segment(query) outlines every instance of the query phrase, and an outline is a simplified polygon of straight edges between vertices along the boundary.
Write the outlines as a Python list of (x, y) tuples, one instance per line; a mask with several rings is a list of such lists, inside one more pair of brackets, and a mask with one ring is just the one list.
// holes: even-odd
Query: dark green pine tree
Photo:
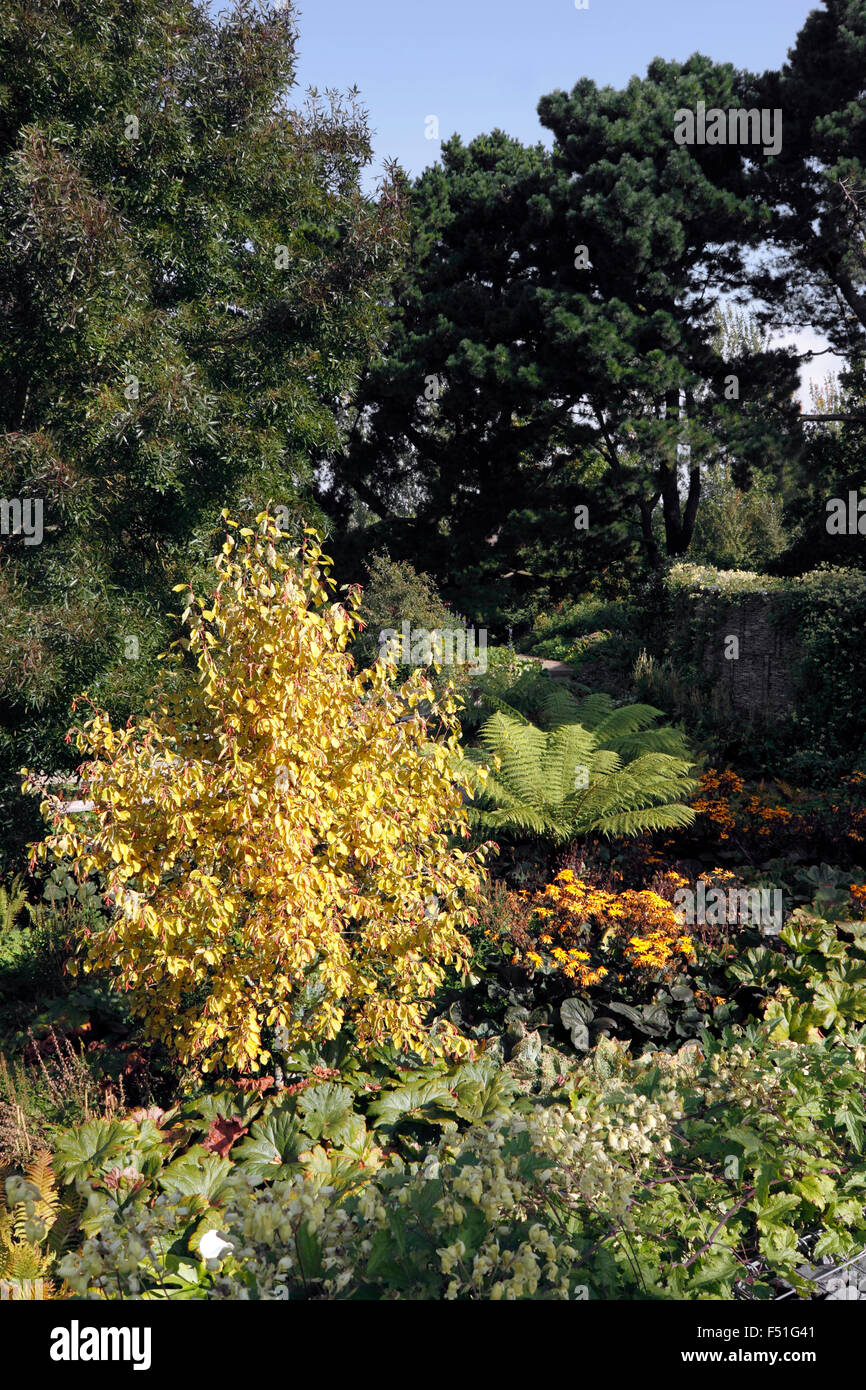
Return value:
[(830, 409), (831, 420), (822, 417), (811, 424), (787, 518), (798, 536), (777, 567), (798, 574), (821, 562), (862, 568), (866, 562), (866, 540), (857, 532), (840, 536), (827, 529), (827, 501), (861, 493), (866, 483), (863, 436), (866, 431), (866, 0), (824, 0), (807, 18), (781, 70), (766, 73), (755, 82), (751, 103), (783, 111), (783, 139), (778, 158), (749, 170), (751, 187), (770, 209), (764, 270), (752, 280), (755, 294), (765, 300), (764, 321), (780, 329), (796, 323), (817, 329), (848, 363), (841, 375), (842, 396)]
[[(718, 331), (718, 313), (725, 298), (746, 300), (750, 293), (749, 250), (760, 242), (767, 215), (749, 190), (742, 148), (725, 144), (677, 144), (673, 135), (678, 110), (738, 107), (750, 77), (696, 54), (684, 64), (653, 61), (644, 79), (633, 79), (624, 90), (600, 89), (588, 80), (541, 100), (538, 114), (555, 136), (547, 270), (559, 373), (579, 372), (586, 385), (582, 403), (594, 426), (594, 449), (604, 465), (604, 488), (628, 500), (638, 518), (646, 556), (654, 566), (686, 553), (694, 530), (705, 469), (727, 459), (738, 487), (748, 488), (754, 470), (781, 471), (800, 437), (794, 401), (797, 360), (790, 351), (734, 341)], [(571, 251), (590, 268), (561, 274)], [(660, 548), (652, 521), (659, 508), (664, 542)], [(750, 159), (764, 159), (760, 149), (751, 148)]]
[[(0, 784), (10, 783), (22, 762), (50, 769), (63, 761), (71, 695), (86, 686), (120, 717), (140, 704), (154, 679), (153, 655), (166, 640), (172, 585), (197, 572), (215, 548), (222, 506), (247, 516), (271, 501), (290, 528), (317, 516), (312, 459), (338, 448), (349, 394), (381, 336), (390, 278), (402, 243), (402, 214), (394, 178), (387, 174), (377, 198), (362, 195), (359, 174), (370, 157), (368, 130), (355, 95), (316, 97), (294, 110), (287, 97), (294, 82), (296, 32), (291, 6), (271, 10), (244, 0), (219, 21), (192, 0), (7, 0), (0, 13), (0, 465), (5, 503), (0, 548), (0, 592), (4, 621), (0, 674)], [(29, 501), (42, 507), (42, 541), (36, 544), (35, 509), (16, 506)]]
[(781, 71), (768, 72), (754, 82), (751, 105), (782, 109), (782, 148), (774, 160), (752, 166), (749, 183), (773, 214), (767, 229), (769, 242), (776, 254), (765, 274), (755, 278), (755, 289), (769, 301), (778, 322), (810, 324), (825, 334), (835, 350), (856, 363), (866, 356), (866, 21), (866, 0), (824, 0), (823, 7), (810, 12)]
[(544, 319), (535, 286), (514, 269), (533, 233), (532, 196), (543, 187), (549, 160), (542, 147), (528, 149), (496, 130), (465, 147), (457, 136), (443, 144), (441, 163), (426, 171), (411, 189), (410, 255), (396, 289), (386, 358), (366, 371), (354, 403), (355, 423), (345, 451), (333, 461), (334, 485), (328, 501), (345, 524), (360, 499), (372, 521), (366, 543), (374, 548), (382, 543), (448, 582), (459, 569), (467, 604), (490, 564), (501, 570), (495, 534), (512, 510), (528, 502), (527, 481), (542, 482), (534, 460), (554, 442), (567, 412), (544, 368)]
[[(654, 566), (687, 550), (699, 502), (702, 470), (722, 457), (734, 459), (741, 487), (757, 462), (772, 470), (799, 437), (792, 397), (797, 377), (792, 354), (778, 350), (725, 358), (718, 350), (715, 311), (723, 295), (748, 294), (748, 248), (760, 240), (767, 216), (750, 193), (742, 154), (729, 146), (681, 146), (674, 141), (675, 112), (703, 100), (708, 106), (737, 107), (748, 76), (698, 56), (681, 65), (658, 62), (621, 92), (585, 81), (540, 101), (540, 117), (554, 135), (554, 153), (525, 148), (497, 131), (464, 147), (457, 138), (443, 145), (442, 163), (420, 177), (412, 192), (413, 250), (385, 360), (365, 377), (351, 444), (335, 466), (338, 489), (357, 496), (440, 578), (486, 570), (500, 576), (545, 567), (526, 558), (552, 538), (547, 568), (573, 576), (592, 572), (638, 543)], [(589, 505), (589, 531), (575, 539), (571, 518), (578, 505)], [(651, 520), (658, 507), (663, 514), (663, 551)]]

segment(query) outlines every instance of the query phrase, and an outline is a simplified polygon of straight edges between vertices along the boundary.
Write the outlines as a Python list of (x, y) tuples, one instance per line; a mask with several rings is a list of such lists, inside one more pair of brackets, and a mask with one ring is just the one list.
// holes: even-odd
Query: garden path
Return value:
[(574, 671), (572, 667), (562, 662), (550, 659), (538, 658), (533, 656), (518, 654), (517, 659), (523, 661), (531, 661), (539, 663), (543, 669), (554, 679), (569, 679), (573, 677)]

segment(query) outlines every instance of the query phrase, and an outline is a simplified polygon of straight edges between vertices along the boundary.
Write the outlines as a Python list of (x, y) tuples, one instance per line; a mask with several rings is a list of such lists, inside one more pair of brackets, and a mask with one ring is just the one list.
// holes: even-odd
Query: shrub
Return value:
[(689, 550), (689, 559), (699, 565), (717, 566), (722, 569), (745, 570), (765, 565), (783, 552), (789, 543), (783, 520), (784, 507), (781, 498), (763, 481), (756, 478), (747, 492), (737, 488), (725, 468), (716, 468), (703, 483), (701, 501)]
[[(540, 896), (533, 915), (543, 920), (539, 944), (547, 947), (561, 974), (584, 988), (609, 975), (612, 970), (630, 968), (672, 979), (684, 959), (695, 959), (694, 944), (668, 901), (649, 890), (611, 893), (578, 880), (571, 870), (563, 870)], [(543, 962), (537, 952), (528, 952), (539, 965)], [(594, 964), (589, 947), (599, 957)]]
[(379, 648), (378, 635), (381, 629), (393, 628), (399, 633), (403, 620), (415, 627), (431, 630), (453, 625), (454, 617), (442, 599), (432, 578), (427, 574), (417, 572), (409, 562), (391, 560), (388, 555), (380, 554), (372, 557), (367, 565), (368, 583), (363, 587), (359, 609), (359, 617), (364, 625), (363, 632), (359, 632), (352, 645), (368, 665), (375, 661)]
[(835, 925), (815, 917), (807, 910), (797, 909), (780, 934), (778, 950), (762, 945), (751, 947), (729, 965), (730, 973), (740, 985), (754, 991), (761, 998), (765, 1018), (773, 1023), (774, 1038), (819, 1043), (825, 1036), (855, 1030), (866, 1021), (866, 924), (860, 922)]
[[(384, 644), (380, 644), (379, 634), (388, 630), (394, 633), (399, 645), (404, 623), (408, 623), (411, 633), (462, 632), (466, 626), (441, 598), (434, 582), (427, 574), (417, 572), (409, 562), (393, 561), (386, 555), (375, 555), (367, 565), (369, 581), (362, 591), (359, 610), (359, 631), (352, 644), (352, 654), (361, 665), (369, 666), (377, 659)], [(444, 653), (453, 655), (454, 659), (445, 658), (440, 666), (435, 664), (435, 646), (431, 661), (424, 663), (429, 681), (438, 696), (453, 691), (465, 701), (479, 676), (470, 668), (477, 664), (461, 644), (455, 656), (452, 638), (444, 643)], [(399, 681), (406, 679), (417, 666), (416, 660), (402, 661), (398, 655), (395, 662)]]
[(737, 848), (744, 858), (782, 856), (808, 845), (813, 855), (830, 850), (857, 864), (862, 858), (862, 848), (866, 834), (866, 773), (856, 771), (844, 777), (838, 787), (812, 794), (778, 780), (749, 788), (741, 776), (729, 769), (721, 770), (710, 767), (701, 775), (698, 794), (691, 803), (697, 814), (693, 833), (709, 842), (718, 841)]
[[(257, 527), (228, 536), (216, 563), (219, 581), (208, 604), (188, 593), (185, 636), (168, 657), (185, 675), (178, 691), (160, 695), (146, 719), (118, 731), (98, 708), (76, 735), (79, 749), (90, 757), (81, 767), (82, 796), (94, 809), (72, 816), (50, 795), (42, 805), (54, 828), (35, 853), (71, 860), (77, 880), (99, 872), (114, 914), (88, 935), (86, 968), (111, 968), (152, 1038), (163, 1040), (182, 1060), (259, 1069), (271, 1056), (262, 1030), (284, 1029), (290, 1044), (335, 1036), (350, 1017), (362, 1050), (386, 1037), (429, 1053), (459, 1044), (447, 1024), (432, 1038), (423, 1029), (425, 1009), (448, 964), (461, 962), (469, 946), (459, 929), (469, 923), (482, 878), (479, 852), (456, 849), (448, 836), (467, 836), (461, 777), (452, 770), (457, 738), (453, 701), (438, 701), (420, 672), (394, 691), (383, 662), (354, 678), (346, 648), (356, 625), (357, 595), (350, 590), (346, 606), (331, 601), (329, 563), (312, 534), (287, 560), (279, 555), (280, 532), (264, 513)], [(442, 734), (433, 740), (416, 707), (429, 700)]]
[[(733, 1005), (722, 997), (723, 963), (712, 951), (697, 948), (697, 933), (685, 926), (669, 898), (653, 890), (609, 891), (565, 870), (539, 892), (508, 895), (515, 901), (510, 911), (503, 911), (476, 955), (500, 981), (459, 995), (460, 1016), (470, 1020), (485, 1015), (474, 1036), (488, 1036), (496, 1008), (484, 1000), (499, 1001), (499, 1030), (507, 1046), (517, 1021), (541, 1031), (566, 1055), (585, 1052), (602, 1036), (621, 1038), (637, 1052), (651, 1046), (673, 1050), (712, 1022), (716, 1026), (740, 1016)], [(670, 875), (658, 887), (671, 896), (682, 876)]]

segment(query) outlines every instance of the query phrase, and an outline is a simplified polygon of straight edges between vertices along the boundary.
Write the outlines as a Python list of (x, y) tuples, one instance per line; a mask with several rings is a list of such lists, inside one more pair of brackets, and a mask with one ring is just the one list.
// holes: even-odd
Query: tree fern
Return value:
[(592, 695), (580, 700), (556, 688), (544, 699), (548, 730), (537, 727), (517, 710), (498, 709), (482, 726), (479, 736), (481, 747), (469, 750), (464, 768), (489, 768), (487, 779), (475, 778), (470, 815), (479, 831), (549, 838), (560, 844), (585, 834), (634, 835), (644, 830), (671, 829), (689, 825), (695, 814), (683, 801), (696, 788), (685, 739), (678, 730), (653, 727), (661, 712), (648, 705), (616, 707), (608, 695)]
[[(592, 693), (580, 699), (570, 690), (545, 678), (546, 687), (535, 699), (542, 726), (552, 729), (561, 725), (579, 724), (595, 734), (598, 746), (611, 749), (627, 760), (648, 752), (662, 752), (688, 761), (690, 751), (685, 736), (680, 730), (667, 726), (657, 727), (656, 722), (663, 717), (663, 712), (650, 705), (640, 703), (617, 706), (611, 696), (604, 693)], [(523, 709), (497, 699), (496, 708), (521, 722), (529, 722)]]

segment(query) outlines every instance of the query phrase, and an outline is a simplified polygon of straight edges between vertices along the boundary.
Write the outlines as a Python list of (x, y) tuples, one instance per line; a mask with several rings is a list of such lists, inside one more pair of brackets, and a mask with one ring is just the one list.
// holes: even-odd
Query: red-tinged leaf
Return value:
[(166, 1113), (163, 1109), (157, 1106), (149, 1107), (137, 1107), (130, 1110), (125, 1117), (137, 1123), (150, 1119), (159, 1129), (159, 1123), (161, 1119)]
[(258, 1078), (246, 1077), (237, 1079), (234, 1083), (240, 1091), (247, 1092), (262, 1093), (270, 1088), (274, 1083), (274, 1078), (271, 1076), (256, 1077)]
[(233, 1145), (241, 1136), (247, 1133), (247, 1128), (235, 1119), (227, 1120), (220, 1116), (211, 1123), (207, 1137), (202, 1144), (205, 1149), (222, 1157), (227, 1156)]
[(124, 1185), (132, 1191), (137, 1190), (143, 1186), (145, 1179), (135, 1168), (130, 1166), (123, 1168), (115, 1166), (105, 1174), (102, 1180), (106, 1188), (110, 1191), (117, 1191)]

